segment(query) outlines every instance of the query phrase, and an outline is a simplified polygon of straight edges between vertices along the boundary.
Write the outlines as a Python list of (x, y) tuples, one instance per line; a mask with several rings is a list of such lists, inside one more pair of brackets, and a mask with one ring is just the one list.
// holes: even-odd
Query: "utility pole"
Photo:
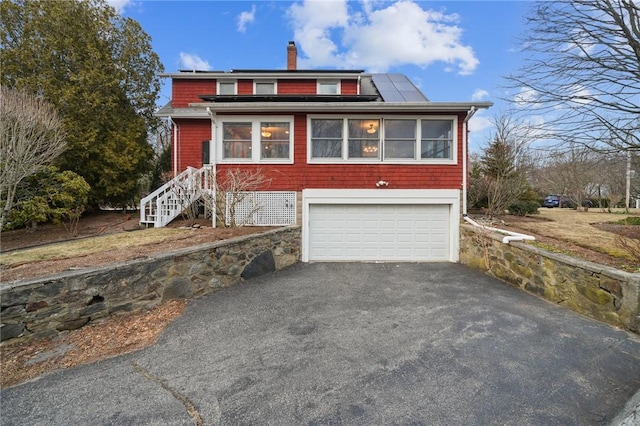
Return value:
[(627, 213), (630, 207), (630, 198), (631, 176), (631, 150), (627, 148), (627, 156), (626, 179), (626, 200), (625, 205)]

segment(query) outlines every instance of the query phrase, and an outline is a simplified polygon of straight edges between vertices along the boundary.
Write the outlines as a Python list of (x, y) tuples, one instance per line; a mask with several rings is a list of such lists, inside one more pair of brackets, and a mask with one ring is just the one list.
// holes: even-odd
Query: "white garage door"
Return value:
[(450, 257), (450, 246), (449, 205), (352, 205), (310, 204), (309, 209), (309, 261), (448, 261)]

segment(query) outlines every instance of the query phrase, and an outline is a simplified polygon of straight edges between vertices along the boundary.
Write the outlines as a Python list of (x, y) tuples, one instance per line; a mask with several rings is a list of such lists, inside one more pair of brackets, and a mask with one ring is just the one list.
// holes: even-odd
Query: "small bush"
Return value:
[(617, 247), (622, 249), (626, 251), (629, 255), (630, 259), (634, 261), (636, 265), (640, 265), (640, 239), (635, 238), (630, 226), (619, 231), (619, 233), (615, 238), (614, 243)]
[(90, 187), (82, 177), (71, 171), (59, 171), (56, 167), (50, 166), (27, 178), (18, 194), (18, 201), (8, 215), (9, 223), (4, 228), (8, 230), (29, 226), (35, 227), (37, 223), (50, 221), (57, 225), (63, 224), (73, 236), (77, 230), (78, 221), (87, 203)]
[(540, 205), (537, 201), (525, 200), (518, 200), (509, 206), (508, 210), (511, 214), (519, 216), (524, 216), (534, 214), (539, 214), (538, 207), (539, 209)]

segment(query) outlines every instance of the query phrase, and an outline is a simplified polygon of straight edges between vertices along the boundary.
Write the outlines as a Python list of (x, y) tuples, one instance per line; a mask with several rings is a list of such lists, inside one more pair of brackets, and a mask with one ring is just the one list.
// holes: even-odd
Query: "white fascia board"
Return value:
[(175, 108), (173, 109), (164, 109), (155, 113), (156, 118), (157, 117), (186, 118), (194, 118), (198, 119), (203, 118), (210, 118), (206, 108)]
[(493, 102), (423, 102), (419, 103), (393, 102), (249, 102), (227, 103), (206, 102), (189, 104), (194, 107), (209, 107), (212, 111), (221, 112), (244, 112), (265, 110), (270, 112), (278, 111), (325, 112), (329, 111), (352, 112), (412, 112), (416, 113), (423, 112), (466, 112), (473, 107), (477, 109), (485, 109), (492, 106)]

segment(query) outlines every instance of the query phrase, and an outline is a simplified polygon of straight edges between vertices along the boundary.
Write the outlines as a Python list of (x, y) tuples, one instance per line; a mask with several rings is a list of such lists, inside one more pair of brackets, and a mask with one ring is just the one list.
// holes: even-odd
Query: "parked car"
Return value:
[(559, 195), (548, 195), (543, 202), (542, 206), (549, 208), (559, 207), (566, 208), (574, 208), (576, 207), (575, 203), (570, 200), (567, 196)]
[[(550, 195), (545, 198), (542, 205), (548, 208), (558, 207), (567, 208), (576, 208), (576, 203), (566, 196), (562, 195)], [(590, 208), (594, 205), (590, 200), (586, 199), (581, 202), (582, 207)]]

